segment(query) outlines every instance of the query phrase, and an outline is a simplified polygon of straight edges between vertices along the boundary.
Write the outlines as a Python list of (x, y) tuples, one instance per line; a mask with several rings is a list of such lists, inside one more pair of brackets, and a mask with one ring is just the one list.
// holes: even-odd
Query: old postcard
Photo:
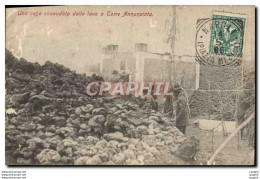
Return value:
[(6, 7), (5, 93), (5, 153), (6, 165), (128, 165), (179, 165), (183, 166), (200, 165), (222, 166), (231, 165), (251, 166), (255, 165), (255, 55), (255, 6), (42, 6), (40, 7)]

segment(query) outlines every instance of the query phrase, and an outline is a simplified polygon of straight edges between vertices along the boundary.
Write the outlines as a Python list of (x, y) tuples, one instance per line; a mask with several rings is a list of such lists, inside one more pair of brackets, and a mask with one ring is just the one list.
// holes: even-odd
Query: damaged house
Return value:
[(145, 82), (152, 82), (161, 81), (165, 82), (174, 80), (179, 82), (184, 88), (191, 89), (199, 89), (199, 69), (200, 71), (199, 63), (195, 61), (194, 57), (185, 56), (179, 57), (181, 56), (174, 57), (174, 61), (170, 53), (155, 53), (149, 52), (147, 44), (141, 43), (136, 43), (135, 47), (133, 52), (119, 52), (118, 48), (119, 49), (118, 45), (109, 45), (102, 49), (103, 53), (101, 59), (100, 71), (102, 75), (106, 81), (113, 81), (113, 75), (121, 74), (125, 76), (124, 81)]

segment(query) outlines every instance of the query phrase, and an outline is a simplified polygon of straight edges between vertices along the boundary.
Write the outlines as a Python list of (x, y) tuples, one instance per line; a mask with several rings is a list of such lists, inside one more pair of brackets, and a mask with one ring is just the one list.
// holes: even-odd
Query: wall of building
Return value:
[(111, 76), (114, 70), (119, 71), (117, 72), (122, 73), (124, 72), (128, 74), (130, 74), (130, 76), (134, 76), (134, 74), (136, 70), (136, 59), (134, 55), (134, 53), (130, 52), (128, 53), (124, 53), (108, 54), (104, 54), (102, 57), (101, 61), (102, 61), (101, 73), (104, 79), (107, 80), (111, 80)]
[(135, 52), (119, 53), (111, 47), (113, 51), (111, 52), (106, 49), (102, 57), (101, 73), (105, 80), (111, 80), (112, 74), (115, 69), (120, 73), (125, 72), (123, 73), (129, 74), (129, 81), (141, 82), (158, 81), (171, 81), (175, 80), (179, 83), (185, 88), (190, 89), (198, 89), (199, 85), (199, 75), (200, 77), (199, 68), (199, 64), (192, 58), (187, 58), (183, 57), (175, 58), (173, 62), (170, 53), (160, 54), (147, 52), (147, 44), (135, 44)]
[(104, 55), (101, 61), (101, 75), (103, 76), (104, 80), (110, 81), (112, 76), (112, 73), (115, 67), (114, 62), (115, 64), (115, 55)]
[(208, 89), (210, 85), (211, 90), (212, 89), (218, 90), (229, 90), (237, 88), (237, 87), (242, 85), (242, 66), (232, 67), (223, 66), (219, 67), (212, 66), (206, 65), (201, 65), (200, 68), (200, 89)]
[(199, 85), (199, 79), (198, 77), (199, 73), (198, 64), (194, 62), (188, 62), (178, 61), (174, 61), (173, 64), (173, 77), (175, 78), (174, 80), (186, 89), (198, 89)]
[(147, 52), (139, 51), (137, 52), (135, 52), (136, 62), (137, 71), (136, 75), (136, 79), (139, 81), (169, 81), (170, 79), (170, 73), (171, 69), (169, 68), (171, 57), (169, 54), (160, 54)]

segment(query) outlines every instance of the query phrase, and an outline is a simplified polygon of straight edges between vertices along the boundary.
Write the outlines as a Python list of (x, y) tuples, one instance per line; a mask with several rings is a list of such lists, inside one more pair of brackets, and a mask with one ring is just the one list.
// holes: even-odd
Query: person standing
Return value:
[(176, 126), (185, 136), (186, 132), (186, 127), (188, 124), (189, 113), (187, 104), (187, 100), (185, 95), (183, 91), (179, 85), (175, 85), (174, 88), (173, 92), (176, 100)]
[[(245, 115), (247, 111), (250, 107), (250, 103), (252, 99), (253, 98), (249, 96), (251, 95), (249, 94), (244, 90), (242, 90), (238, 95), (238, 100), (237, 104), (238, 102), (237, 109), (237, 120), (238, 126), (242, 124), (245, 120)], [(243, 137), (244, 129), (246, 127), (243, 127), (240, 132), (240, 138), (242, 141)]]

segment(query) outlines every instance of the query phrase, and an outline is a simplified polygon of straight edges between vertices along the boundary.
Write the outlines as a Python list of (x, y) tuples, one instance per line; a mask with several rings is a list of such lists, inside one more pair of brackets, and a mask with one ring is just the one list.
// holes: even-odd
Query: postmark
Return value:
[(216, 66), (236, 66), (241, 64), (243, 53), (245, 26), (246, 19), (241, 17), (230, 16), (218, 14), (216, 15), (214, 14), (212, 18), (199, 19), (197, 23), (197, 30), (195, 43), (196, 53), (196, 59), (200, 64)]

